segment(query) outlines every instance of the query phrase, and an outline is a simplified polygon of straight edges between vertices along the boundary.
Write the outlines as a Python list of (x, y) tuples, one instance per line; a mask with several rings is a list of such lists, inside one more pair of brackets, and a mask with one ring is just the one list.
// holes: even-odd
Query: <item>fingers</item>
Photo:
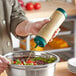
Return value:
[(0, 63), (0, 69), (1, 71), (3, 67), (4, 71), (7, 67), (8, 69), (8, 65), (3, 64), (5, 63)]
[(53, 39), (54, 38), (56, 37), (60, 30), (60, 28), (58, 28), (54, 33), (52, 37), (49, 41), (51, 42)]
[(43, 27), (44, 25), (45, 24), (49, 22), (49, 19), (44, 19), (46, 20), (35, 22), (35, 24), (36, 28), (40, 28), (39, 29)]
[(0, 74), (4, 72), (5, 69), (6, 71), (6, 68), (2, 67), (0, 67)]
[(0, 75), (3, 71), (4, 73), (4, 68), (1, 68), (0, 71)]
[(4, 57), (0, 55), (0, 74), (8, 67), (9, 61)]
[(60, 28), (58, 28), (53, 35), (52, 38), (55, 38), (59, 32), (60, 30)]
[(35, 35), (37, 35), (39, 31), (40, 30), (35, 28), (30, 31)]
[(0, 55), (0, 59), (3, 63), (8, 64), (9, 64), (9, 62), (5, 57)]
[(40, 30), (44, 25), (45, 24), (49, 22), (48, 18), (47, 20), (46, 18), (45, 20), (32, 23), (31, 26), (30, 32), (35, 35), (37, 35)]
[(42, 21), (32, 22), (28, 22), (25, 28), (25, 33), (31, 33), (35, 35), (37, 34), (42, 27), (42, 26), (48, 22), (49, 22), (49, 19), (46, 19)]

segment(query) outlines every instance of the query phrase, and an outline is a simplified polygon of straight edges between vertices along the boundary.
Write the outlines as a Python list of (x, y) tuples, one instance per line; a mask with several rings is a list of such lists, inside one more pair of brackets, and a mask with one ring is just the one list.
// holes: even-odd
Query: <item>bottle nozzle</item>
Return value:
[(36, 44), (35, 49), (37, 46), (44, 47), (46, 45), (46, 41), (41, 37), (40, 36), (36, 36), (34, 39), (34, 40)]
[(35, 48), (39, 45), (37, 44), (36, 44)]

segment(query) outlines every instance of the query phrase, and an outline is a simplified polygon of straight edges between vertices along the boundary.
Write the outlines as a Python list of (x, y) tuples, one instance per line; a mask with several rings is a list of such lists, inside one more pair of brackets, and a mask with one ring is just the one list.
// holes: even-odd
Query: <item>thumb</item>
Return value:
[(3, 63), (8, 64), (9, 64), (9, 60), (3, 56), (0, 55), (0, 59)]

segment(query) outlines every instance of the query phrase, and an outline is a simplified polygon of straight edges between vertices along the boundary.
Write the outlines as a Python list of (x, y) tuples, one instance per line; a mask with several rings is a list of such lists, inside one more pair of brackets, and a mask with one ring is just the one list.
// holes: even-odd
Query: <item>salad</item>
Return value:
[(12, 64), (21, 65), (43, 65), (47, 64), (52, 63), (58, 59), (55, 57), (46, 58), (40, 57), (32, 57), (27, 60), (28, 57), (16, 57), (12, 60)]

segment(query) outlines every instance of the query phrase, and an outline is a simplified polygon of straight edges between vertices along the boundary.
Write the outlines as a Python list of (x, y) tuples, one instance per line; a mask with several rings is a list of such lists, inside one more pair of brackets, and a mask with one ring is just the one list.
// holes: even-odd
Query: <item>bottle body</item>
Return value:
[[(43, 48), (49, 41), (52, 37), (54, 33), (60, 26), (64, 21), (66, 19), (65, 15), (66, 17), (66, 13), (63, 9), (59, 8), (53, 13), (52, 17), (50, 17), (50, 22), (49, 22), (42, 27), (38, 34), (34, 41), (35, 41), (37, 45), (41, 46), (43, 45)], [(40, 37), (44, 39), (42, 40), (38, 38), (37, 37)], [(42, 44), (42, 45), (41, 45), (41, 44)]]
[(52, 18), (51, 18), (49, 23), (45, 24), (39, 32), (38, 35), (39, 36), (45, 39), (46, 43), (48, 43), (48, 42), (52, 37), (54, 33), (59, 27), (65, 19), (65, 16), (63, 15), (64, 14), (59, 11), (55, 11), (55, 12), (52, 16)]

